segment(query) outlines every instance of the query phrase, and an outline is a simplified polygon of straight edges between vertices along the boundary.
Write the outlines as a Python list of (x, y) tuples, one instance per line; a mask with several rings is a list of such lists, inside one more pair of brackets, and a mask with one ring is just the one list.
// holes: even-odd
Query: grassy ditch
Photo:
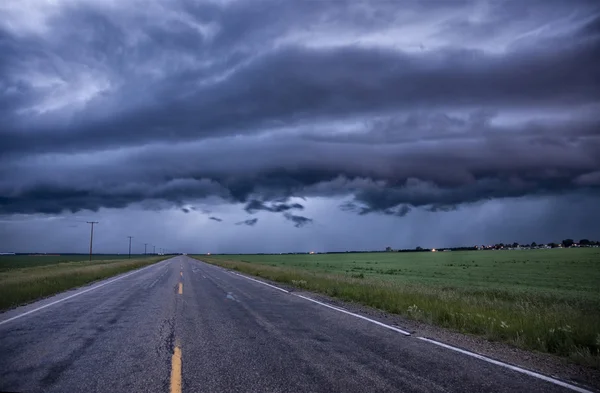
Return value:
[(0, 269), (0, 310), (4, 310), (42, 298), (95, 281), (100, 280), (132, 270), (147, 266), (165, 259), (163, 256), (133, 259), (118, 259), (102, 260), (90, 262), (86, 261), (65, 262), (21, 268)]
[[(600, 369), (600, 319), (598, 293), (584, 293), (561, 290), (540, 290), (534, 285), (508, 286), (486, 285), (476, 282), (464, 272), (460, 277), (469, 284), (447, 278), (430, 281), (422, 279), (424, 266), (413, 278), (402, 274), (389, 275), (390, 267), (377, 270), (349, 270), (337, 269), (335, 258), (331, 259), (328, 269), (314, 269), (309, 266), (289, 267), (286, 255), (279, 256), (279, 266), (266, 258), (268, 264), (247, 260), (249, 256), (225, 256), (197, 257), (204, 261), (241, 272), (336, 297), (343, 300), (356, 302), (410, 318), (462, 332), (484, 336), (489, 340), (502, 341), (522, 348), (546, 352), (568, 357), (579, 363)], [(536, 282), (537, 276), (524, 273), (520, 279), (523, 284)], [(516, 277), (525, 264), (511, 263), (511, 274)], [(454, 264), (437, 260), (436, 265), (452, 270)], [(478, 263), (479, 256), (489, 258), (489, 254), (466, 253)], [(378, 258), (388, 258), (384, 253), (381, 257), (371, 253), (370, 264), (376, 263)], [(396, 263), (395, 271), (407, 268), (400, 259)], [(554, 280), (554, 288), (564, 285), (560, 280)], [(399, 256), (395, 258), (419, 258), (411, 255)], [(497, 261), (489, 260), (488, 264), (497, 265)], [(266, 256), (251, 256), (259, 260)], [(537, 268), (542, 272), (547, 270), (542, 266)], [(509, 258), (520, 258), (516, 253)], [(307, 262), (323, 264), (322, 258), (319, 262)], [(463, 258), (457, 254), (452, 258)], [(352, 259), (357, 256), (345, 256)]]

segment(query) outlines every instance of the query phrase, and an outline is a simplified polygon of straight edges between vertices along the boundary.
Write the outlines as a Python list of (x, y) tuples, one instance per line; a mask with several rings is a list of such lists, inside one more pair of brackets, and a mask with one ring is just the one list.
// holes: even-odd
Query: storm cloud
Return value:
[(253, 218), (255, 219), (249, 219), (242, 221), (236, 223), (235, 225), (242, 225), (253, 226), (258, 222), (258, 218)]
[[(292, 198), (346, 198), (337, 208), (359, 216), (378, 214), (404, 220), (417, 210), (445, 215), (467, 205), (518, 198), (542, 198), (575, 195), (600, 198), (600, 6), (593, 2), (572, 0), (513, 2), (464, 1), (390, 2), (348, 1), (325, 2), (225, 1), (206, 2), (153, 0), (116, 3), (102, 0), (63, 3), (31, 2), (0, 4), (0, 52), (0, 215), (57, 214), (146, 206), (150, 209), (176, 208), (187, 214), (195, 210), (190, 204), (239, 205), (239, 215), (277, 213), (300, 228), (313, 221), (296, 213), (306, 207)], [(253, 226), (258, 220), (240, 217), (226, 221)]]
[(283, 203), (275, 203), (268, 205), (261, 201), (255, 200), (250, 200), (246, 205), (244, 209), (249, 213), (254, 213), (258, 211), (279, 212), (284, 212), (293, 209), (297, 209), (301, 210), (304, 208), (302, 204), (296, 203), (289, 204)]
[(284, 217), (288, 220), (293, 222), (295, 227), (299, 228), (304, 226), (313, 222), (313, 220), (309, 218), (297, 215), (294, 215), (290, 213), (284, 213)]

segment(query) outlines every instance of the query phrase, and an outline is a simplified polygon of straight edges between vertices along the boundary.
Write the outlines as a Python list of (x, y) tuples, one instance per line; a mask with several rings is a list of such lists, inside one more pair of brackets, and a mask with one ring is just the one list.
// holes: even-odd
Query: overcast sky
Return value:
[(0, 9), (0, 251), (87, 252), (90, 220), (101, 222), (95, 228), (95, 249), (99, 252), (127, 252), (128, 235), (134, 236), (134, 252), (143, 251), (144, 243), (183, 252), (269, 252), (434, 247), (502, 242), (560, 241), (564, 237), (600, 239), (600, 4), (596, 1), (553, 0), (503, 1), (431, 1), (338, 0), (284, 1), (232, 0), (201, 1), (155, 0), (3, 0)]

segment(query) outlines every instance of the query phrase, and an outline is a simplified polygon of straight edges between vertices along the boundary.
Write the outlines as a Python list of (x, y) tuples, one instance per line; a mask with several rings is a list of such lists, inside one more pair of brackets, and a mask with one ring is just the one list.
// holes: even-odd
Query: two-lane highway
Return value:
[(425, 342), (352, 315), (335, 310), (188, 257), (180, 256), (157, 264), (106, 284), (99, 283), (24, 307), (0, 315), (0, 391), (191, 392), (565, 392), (573, 390)]

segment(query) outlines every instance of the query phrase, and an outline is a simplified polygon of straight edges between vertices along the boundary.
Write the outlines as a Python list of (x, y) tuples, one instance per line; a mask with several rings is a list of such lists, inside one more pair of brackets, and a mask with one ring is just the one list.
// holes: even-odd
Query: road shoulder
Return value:
[(397, 327), (410, 332), (414, 335), (431, 339), (503, 362), (568, 382), (600, 389), (600, 371), (593, 368), (575, 364), (567, 359), (548, 354), (520, 349), (505, 343), (489, 341), (482, 337), (458, 332), (417, 321), (408, 319), (401, 316), (359, 304), (342, 300), (277, 282), (232, 271), (216, 265), (208, 264), (214, 267), (262, 281), (295, 294), (300, 295), (338, 307), (342, 308), (350, 312), (360, 314), (385, 324)]

